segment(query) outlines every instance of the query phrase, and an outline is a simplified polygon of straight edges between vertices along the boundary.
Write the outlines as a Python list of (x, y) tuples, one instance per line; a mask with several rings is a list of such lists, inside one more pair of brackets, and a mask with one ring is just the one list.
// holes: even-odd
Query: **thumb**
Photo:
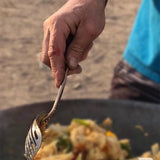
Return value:
[(89, 47), (92, 43), (92, 42), (96, 37), (94, 36), (94, 32), (93, 34), (89, 32), (84, 28), (79, 28), (81, 29), (78, 29), (76, 34), (70, 45), (68, 46), (66, 58), (67, 59), (67, 63), (70, 69), (76, 69), (83, 56), (83, 54), (85, 54), (87, 48), (91, 48)]

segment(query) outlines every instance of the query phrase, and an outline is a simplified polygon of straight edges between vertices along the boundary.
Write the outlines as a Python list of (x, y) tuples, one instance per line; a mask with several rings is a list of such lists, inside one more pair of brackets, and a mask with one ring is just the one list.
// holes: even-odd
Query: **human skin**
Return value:
[[(55, 84), (58, 88), (62, 82), (64, 78), (66, 63), (69, 69), (69, 74), (80, 73), (82, 69), (78, 63), (86, 59), (87, 55), (93, 44), (93, 42), (99, 35), (102, 31), (104, 27), (105, 23), (105, 14), (104, 12), (105, 4), (104, 0), (70, 0), (56, 12), (44, 21), (44, 37), (42, 47), (42, 53), (41, 58), (42, 62), (49, 66), (51, 68), (53, 76), (55, 80)], [(68, 38), (70, 43), (67, 45)], [(72, 37), (70, 40), (69, 38)]]

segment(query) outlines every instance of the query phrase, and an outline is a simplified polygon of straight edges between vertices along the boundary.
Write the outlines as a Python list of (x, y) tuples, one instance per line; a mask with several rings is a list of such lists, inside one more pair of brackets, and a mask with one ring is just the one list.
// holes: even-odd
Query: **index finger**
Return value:
[(49, 41), (48, 54), (50, 62), (52, 73), (55, 79), (55, 84), (58, 88), (62, 82), (64, 78), (65, 70), (65, 59), (64, 55), (66, 46), (66, 41), (65, 37), (61, 31), (59, 27), (58, 29), (54, 27), (50, 29), (50, 36)]

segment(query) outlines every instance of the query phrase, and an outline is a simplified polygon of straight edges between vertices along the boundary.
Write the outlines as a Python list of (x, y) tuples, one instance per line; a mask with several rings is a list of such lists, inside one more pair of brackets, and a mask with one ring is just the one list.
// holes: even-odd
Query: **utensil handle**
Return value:
[(60, 86), (59, 90), (58, 88), (58, 93), (55, 100), (52, 108), (45, 118), (43, 119), (45, 120), (49, 120), (54, 113), (54, 111), (55, 111), (59, 101), (60, 101), (60, 100), (62, 96), (65, 85), (66, 84), (67, 76), (69, 69), (67, 68), (66, 70), (64, 79), (61, 85)]

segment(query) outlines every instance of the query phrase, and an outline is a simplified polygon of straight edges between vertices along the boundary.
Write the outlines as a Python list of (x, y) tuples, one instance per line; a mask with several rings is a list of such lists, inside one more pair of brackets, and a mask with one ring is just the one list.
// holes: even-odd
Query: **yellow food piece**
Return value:
[(116, 134), (110, 131), (107, 131), (106, 134), (106, 136), (110, 136), (117, 139), (117, 138)]
[(104, 125), (111, 127), (113, 122), (112, 121), (111, 119), (107, 117), (103, 122), (103, 126)]

